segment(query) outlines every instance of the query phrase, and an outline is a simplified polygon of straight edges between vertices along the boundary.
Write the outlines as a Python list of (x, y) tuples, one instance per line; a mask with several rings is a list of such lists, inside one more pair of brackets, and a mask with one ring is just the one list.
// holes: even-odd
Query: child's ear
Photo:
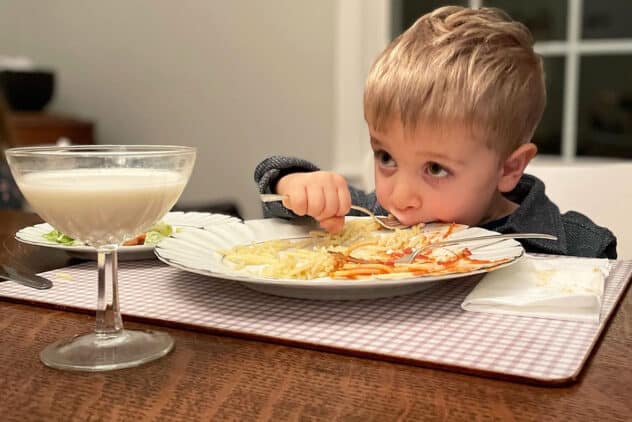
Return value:
[(514, 189), (523, 174), (526, 167), (531, 160), (537, 154), (537, 146), (532, 143), (527, 143), (520, 146), (507, 157), (502, 165), (501, 172), (501, 177), (499, 181), (498, 188), (500, 192), (508, 192)]

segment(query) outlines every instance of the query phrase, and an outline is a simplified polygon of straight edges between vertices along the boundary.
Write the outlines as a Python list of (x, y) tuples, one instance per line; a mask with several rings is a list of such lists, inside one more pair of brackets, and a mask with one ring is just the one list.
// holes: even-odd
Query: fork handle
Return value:
[(286, 198), (286, 195), (274, 194), (260, 194), (260, 200), (265, 203), (270, 202), (281, 201)]
[(400, 259), (400, 261), (408, 263), (413, 262), (417, 255), (423, 251), (434, 248), (454, 245), (466, 242), (482, 240), (497, 239), (510, 239), (533, 238), (552, 240), (557, 240), (557, 237), (549, 234), (535, 233), (510, 233), (506, 234), (497, 234), (469, 237), (458, 239), (434, 242), (421, 247), (415, 248), (411, 254)]
[[(287, 197), (287, 195), (273, 194), (260, 194), (260, 198), (262, 202), (266, 203), (268, 202), (272, 202), (281, 201)], [(373, 216), (373, 215), (370, 211), (363, 207), (354, 205), (351, 205), (350, 208), (362, 212), (371, 216)]]
[(442, 246), (447, 246), (461, 243), (466, 242), (490, 239), (525, 239), (527, 238), (538, 239), (557, 240), (557, 237), (553, 235), (540, 233), (509, 233), (505, 234), (496, 234), (479, 236), (457, 239), (442, 241), (431, 243), (424, 247), (430, 247), (432, 248)]

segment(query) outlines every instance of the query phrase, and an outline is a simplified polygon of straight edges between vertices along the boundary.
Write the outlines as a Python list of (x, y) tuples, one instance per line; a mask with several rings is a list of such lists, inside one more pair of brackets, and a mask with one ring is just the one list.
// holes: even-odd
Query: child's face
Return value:
[(499, 193), (498, 186), (503, 172), (501, 156), (480, 141), (474, 140), (469, 130), (460, 126), (448, 127), (431, 127), (419, 125), (412, 134), (405, 132), (398, 119), (392, 123), (385, 132), (370, 131), (372, 148), (375, 154), (375, 182), (377, 199), (381, 205), (405, 224), (425, 223), (435, 221), (477, 225), (503, 216), (510, 213), (508, 201)]

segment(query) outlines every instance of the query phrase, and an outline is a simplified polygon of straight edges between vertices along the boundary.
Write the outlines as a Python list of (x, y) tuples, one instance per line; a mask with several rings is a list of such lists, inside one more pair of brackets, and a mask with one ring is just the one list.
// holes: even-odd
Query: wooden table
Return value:
[[(3, 421), (78, 420), (232, 420), (351, 420), (355, 421), (424, 420), (580, 420), (595, 421), (629, 420), (632, 413), (632, 293), (628, 291), (602, 340), (577, 383), (569, 387), (551, 388), (526, 385), (435, 370), (177, 329), (162, 328), (176, 338), (176, 349), (167, 357), (140, 367), (105, 373), (74, 373), (49, 369), (39, 362), (38, 353), (46, 344), (73, 333), (93, 330), (94, 316), (0, 300), (0, 417)], [(64, 253), (20, 244), (12, 238), (16, 230), (39, 221), (36, 216), (17, 212), (0, 211), (0, 263), (9, 262), (41, 271), (57, 268), (71, 263)], [(127, 327), (146, 327), (127, 318)]]
[(42, 112), (37, 112), (14, 111), (6, 113), (6, 124), (10, 146), (27, 146), (45, 144), (53, 144), (63, 137), (74, 144), (94, 144), (94, 123), (74, 116), (67, 116)]

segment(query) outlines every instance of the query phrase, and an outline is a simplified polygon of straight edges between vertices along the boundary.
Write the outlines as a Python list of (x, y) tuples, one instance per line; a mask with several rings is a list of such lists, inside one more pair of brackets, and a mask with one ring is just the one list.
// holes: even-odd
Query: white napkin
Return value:
[(574, 257), (555, 257), (549, 258), (526, 256), (515, 264), (487, 274), (470, 293), (461, 305), (464, 310), (473, 311), (589, 322), (599, 323), (600, 312), (605, 281), (611, 267), (607, 259), (580, 258)]

